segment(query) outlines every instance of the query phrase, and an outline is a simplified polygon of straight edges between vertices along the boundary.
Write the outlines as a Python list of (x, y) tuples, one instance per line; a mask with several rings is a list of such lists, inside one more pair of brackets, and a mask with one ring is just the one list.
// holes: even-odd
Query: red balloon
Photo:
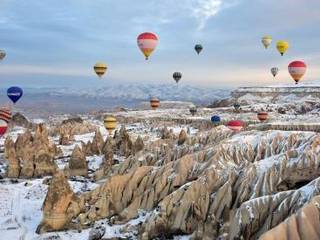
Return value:
[(6, 132), (8, 127), (8, 123), (5, 121), (1, 119), (0, 120), (0, 137), (2, 137)]
[(240, 131), (242, 130), (244, 126), (244, 122), (243, 122), (240, 120), (232, 120), (228, 122), (227, 125), (228, 128), (236, 132)]
[(288, 70), (291, 76), (297, 84), (299, 84), (298, 83), (305, 73), (307, 68), (306, 64), (302, 61), (292, 61), (288, 66)]
[(146, 59), (147, 60), (151, 54), (155, 49), (158, 43), (158, 38), (154, 33), (147, 32), (140, 34), (137, 38), (137, 42), (138, 46), (144, 55)]

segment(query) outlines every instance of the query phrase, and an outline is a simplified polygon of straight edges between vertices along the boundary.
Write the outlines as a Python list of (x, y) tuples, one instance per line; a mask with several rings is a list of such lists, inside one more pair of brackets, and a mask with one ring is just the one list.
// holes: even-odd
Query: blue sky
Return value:
[[(184, 74), (180, 84), (188, 84), (215, 87), (243, 86), (272, 84), (277, 82), (284, 83), (292, 83), (286, 67), (290, 61), (298, 59), (306, 61), (308, 68), (304, 80), (319, 80), (320, 72), (320, 52), (319, 48), (320, 32), (320, 0), (314, 0), (143, 0), (26, 0), (0, 0), (0, 49), (7, 51), (7, 57), (0, 64), (0, 87), (19, 85), (23, 87), (98, 87), (116, 83), (174, 83), (172, 77), (173, 71), (180, 71)], [(145, 61), (136, 44), (136, 36), (143, 31), (155, 32), (159, 36), (160, 42), (150, 61)], [(98, 80), (93, 72), (92, 67), (98, 61), (105, 61), (109, 68), (104, 80)], [(287, 54), (283, 58), (275, 51), (275, 40), (287, 39), (291, 46)], [(266, 34), (273, 35), (274, 41), (269, 51), (261, 46), (261, 37)], [(193, 47), (197, 42), (203, 44), (204, 50), (200, 56), (195, 55)], [(270, 68), (274, 66), (281, 68), (277, 80), (272, 79)]]

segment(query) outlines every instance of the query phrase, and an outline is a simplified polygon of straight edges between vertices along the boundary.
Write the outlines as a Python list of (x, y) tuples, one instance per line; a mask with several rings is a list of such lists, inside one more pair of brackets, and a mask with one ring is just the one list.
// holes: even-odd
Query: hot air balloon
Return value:
[(23, 90), (20, 87), (14, 86), (7, 89), (7, 95), (11, 100), (14, 104), (21, 98), (23, 94)]
[(266, 112), (260, 112), (257, 114), (257, 118), (262, 122), (266, 121), (268, 118), (268, 113)]
[(283, 56), (286, 51), (287, 51), (289, 47), (289, 43), (286, 41), (278, 41), (276, 46), (280, 54)]
[(211, 122), (215, 124), (219, 124), (221, 120), (220, 116), (216, 115), (215, 115), (211, 117)]
[(272, 41), (272, 37), (270, 36), (264, 36), (262, 39), (262, 43), (266, 49), (270, 46)]
[(6, 55), (6, 52), (4, 50), (0, 50), (0, 61), (4, 59)]
[(277, 67), (273, 67), (272, 69), (271, 67), (271, 73), (273, 76), (274, 77), (278, 74), (279, 70)]
[(138, 46), (144, 55), (147, 61), (151, 54), (155, 49), (158, 43), (158, 38), (154, 33), (148, 32), (147, 32), (140, 34), (137, 38), (137, 42)]
[(240, 105), (237, 101), (236, 103), (233, 104), (235, 105), (233, 105), (236, 111), (239, 111), (240, 107)]
[(189, 112), (190, 110), (191, 115), (194, 116), (197, 112), (197, 108), (195, 106), (191, 106), (193, 107), (190, 107)]
[(107, 69), (107, 65), (105, 63), (99, 62), (94, 65), (94, 70), (95, 72), (98, 76), (100, 78), (104, 75)]
[(153, 110), (156, 110), (160, 105), (160, 100), (158, 98), (154, 97), (153, 96), (150, 100), (150, 105)]
[(196, 44), (194, 48), (198, 55), (199, 55), (202, 50), (203, 50), (203, 46), (200, 44)]
[(244, 123), (240, 120), (232, 120), (228, 122), (227, 127), (232, 130), (236, 132), (238, 132), (242, 130), (244, 126)]
[(10, 122), (11, 118), (11, 112), (9, 108), (3, 108), (5, 107), (1, 108), (0, 109), (0, 137), (2, 137), (6, 132), (8, 128), (8, 123)]
[(179, 72), (174, 72), (173, 74), (173, 78), (176, 82), (177, 84), (179, 82), (182, 77), (182, 74)]
[(0, 137), (2, 137), (6, 132), (8, 128), (8, 123), (5, 121), (1, 119), (0, 120)]
[(0, 119), (6, 121), (8, 123), (9, 123), (12, 117), (12, 116), (11, 112), (9, 108), (2, 107), (1, 109), (0, 107)]
[(109, 133), (109, 135), (111, 135), (113, 131), (116, 127), (117, 125), (117, 121), (115, 117), (113, 116), (109, 116), (105, 117), (104, 121), (104, 125), (106, 129)]
[(303, 76), (305, 74), (307, 66), (306, 65), (303, 61), (292, 61), (288, 66), (288, 70), (290, 74), (296, 83), (297, 84)]

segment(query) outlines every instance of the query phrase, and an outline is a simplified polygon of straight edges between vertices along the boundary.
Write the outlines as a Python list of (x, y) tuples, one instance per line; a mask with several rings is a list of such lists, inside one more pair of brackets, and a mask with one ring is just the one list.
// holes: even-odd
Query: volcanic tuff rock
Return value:
[(32, 127), (32, 123), (30, 123), (26, 117), (22, 114), (18, 112), (19, 113), (17, 113), (13, 115), (11, 120), (10, 123), (12, 125), (19, 126), (27, 128), (31, 128)]
[(71, 216), (80, 212), (79, 204), (77, 203), (78, 199), (72, 191), (70, 187), (66, 177), (62, 171), (58, 171), (53, 177), (48, 189), (48, 192), (42, 207), (43, 213), (43, 217), (42, 221), (37, 229), (37, 233), (41, 233), (45, 232), (52, 231), (64, 228), (67, 223), (71, 220)]
[(53, 129), (52, 132), (53, 135), (60, 135), (59, 142), (62, 145), (69, 145), (74, 139), (74, 135), (78, 135), (92, 132), (96, 131), (97, 128), (88, 122), (84, 121), (79, 117), (75, 118), (71, 118), (66, 120), (63, 120), (61, 124)]
[(294, 214), (276, 227), (261, 236), (260, 240), (279, 240), (302, 239), (300, 240), (306, 239), (313, 240), (320, 239), (320, 196), (316, 196), (307, 204), (295, 214)]
[(78, 145), (77, 144), (73, 151), (71, 157), (69, 161), (69, 175), (72, 176), (87, 176), (88, 174), (88, 165), (86, 159), (86, 155)]
[(188, 137), (188, 136), (184, 129), (183, 128), (180, 132), (178, 140), (178, 145), (180, 145), (184, 144)]
[(60, 149), (56, 145), (49, 141), (47, 129), (43, 124), (39, 124), (33, 136), (28, 129), (24, 134), (20, 134), (17, 139), (15, 143), (9, 138), (5, 141), (5, 156), (9, 163), (8, 170), (8, 177), (22, 177), (24, 178), (39, 177), (47, 175), (52, 175), (56, 171), (57, 167), (53, 160), (55, 156), (60, 156), (62, 153)]

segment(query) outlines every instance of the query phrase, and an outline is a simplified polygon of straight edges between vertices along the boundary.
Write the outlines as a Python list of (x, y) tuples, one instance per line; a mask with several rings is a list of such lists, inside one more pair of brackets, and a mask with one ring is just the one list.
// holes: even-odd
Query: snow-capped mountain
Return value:
[(52, 95), (75, 96), (90, 98), (101, 98), (122, 99), (126, 101), (134, 100), (135, 101), (143, 101), (147, 99), (151, 96), (155, 96), (162, 100), (188, 101), (205, 102), (210, 102), (214, 100), (227, 97), (230, 93), (230, 89), (218, 89), (210, 88), (198, 87), (187, 85), (159, 84), (121, 84), (117, 85), (112, 85), (108, 87), (101, 88), (95, 89), (94, 88), (90, 89), (75, 90), (73, 89), (58, 89), (51, 93)]

